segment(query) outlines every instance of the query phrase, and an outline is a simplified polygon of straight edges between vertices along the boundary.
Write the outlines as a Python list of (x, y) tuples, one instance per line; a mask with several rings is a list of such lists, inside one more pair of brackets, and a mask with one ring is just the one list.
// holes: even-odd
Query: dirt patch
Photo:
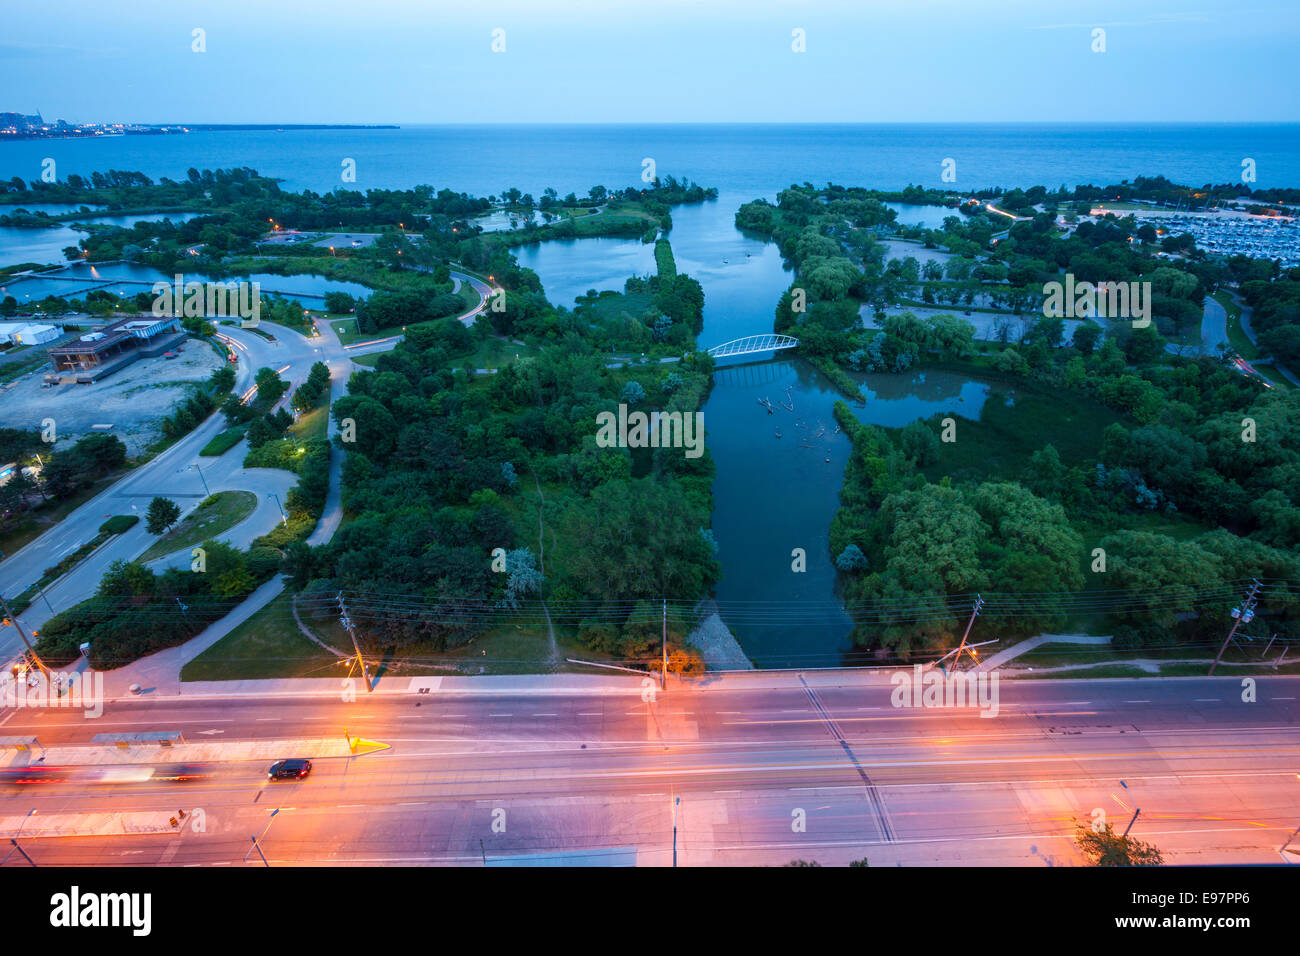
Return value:
[(53, 418), (60, 447), (66, 447), (97, 424), (113, 424), (111, 432), (127, 445), (129, 455), (136, 456), (161, 435), (161, 421), (178, 401), (189, 395), (189, 385), (203, 383), (223, 362), (204, 342), (187, 340), (176, 359), (144, 358), (97, 383), (86, 385), (58, 385), (43, 389), (42, 380), (48, 364), (0, 387), (0, 425), (17, 428), (40, 428), (43, 420)]

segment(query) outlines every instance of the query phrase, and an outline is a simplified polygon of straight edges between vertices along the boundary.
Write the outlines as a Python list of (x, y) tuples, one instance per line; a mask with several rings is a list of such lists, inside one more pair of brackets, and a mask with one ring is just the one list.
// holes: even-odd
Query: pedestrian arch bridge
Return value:
[(794, 348), (799, 345), (799, 340), (789, 336), (777, 334), (766, 334), (750, 336), (733, 340), (713, 347), (707, 350), (710, 357), (719, 358), (743, 355)]

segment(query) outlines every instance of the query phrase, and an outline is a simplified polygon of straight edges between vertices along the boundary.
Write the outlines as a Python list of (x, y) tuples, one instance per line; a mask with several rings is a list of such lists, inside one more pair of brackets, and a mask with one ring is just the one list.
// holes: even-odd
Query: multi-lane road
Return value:
[(15, 710), (0, 718), (4, 735), (37, 735), (43, 745), (87, 741), (98, 732), (180, 731), (196, 742), (352, 734), (387, 743), (390, 749), (356, 758), (318, 758), (310, 778), (269, 784), (265, 759), (214, 762), (211, 777), (186, 783), (101, 784), (75, 780), (11, 787), (0, 795), (0, 818), (123, 810), (202, 810), (203, 829), (151, 835), (26, 839), (23, 847), (38, 863), (243, 865), (254, 832), (270, 864), (464, 864), (513, 861), (529, 854), (575, 853), (610, 862), (671, 865), (675, 822), (679, 865), (777, 864), (800, 858), (830, 865), (867, 857), (873, 865), (1078, 865), (1069, 836), (1076, 821), (1106, 820), (1122, 830), (1140, 807), (1133, 834), (1158, 846), (1173, 863), (1280, 863), (1286, 838), (1300, 823), (1300, 678), (1260, 678), (1249, 703), (1237, 678), (1001, 682), (998, 716), (984, 719), (974, 709), (896, 709), (889, 684), (843, 675), (755, 674), (671, 686), (653, 700), (643, 699), (634, 680), (619, 694), (604, 680), (584, 691), (580, 680), (538, 677), (480, 692), (435, 684), (431, 693), (380, 692), (349, 703), (329, 696), (111, 701), (96, 721), (70, 711)]

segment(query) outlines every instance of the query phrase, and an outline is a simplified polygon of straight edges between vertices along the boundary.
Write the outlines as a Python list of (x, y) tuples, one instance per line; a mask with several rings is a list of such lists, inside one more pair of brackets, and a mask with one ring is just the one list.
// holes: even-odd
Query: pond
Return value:
[(896, 223), (900, 226), (909, 226), (918, 225), (931, 229), (942, 229), (944, 219), (951, 216), (961, 217), (955, 208), (941, 206), (898, 203), (887, 202), (883, 204), (898, 213)]
[[(37, 278), (15, 279), (0, 287), (0, 296), (12, 295), (22, 304), (38, 301), (49, 294), (67, 298), (80, 297), (92, 289), (99, 289), (123, 296), (132, 296), (140, 292), (149, 292), (157, 281), (174, 282), (174, 275), (168, 276), (150, 267), (128, 263), (116, 263), (101, 265), (80, 262), (71, 264), (56, 273), (46, 273)], [(262, 294), (280, 293), (310, 308), (320, 308), (325, 292), (337, 291), (363, 297), (371, 294), (372, 290), (357, 283), (335, 280), (312, 274), (285, 276), (257, 272), (247, 279), (259, 283)], [(184, 281), (210, 282), (211, 277), (195, 272), (184, 273)]]

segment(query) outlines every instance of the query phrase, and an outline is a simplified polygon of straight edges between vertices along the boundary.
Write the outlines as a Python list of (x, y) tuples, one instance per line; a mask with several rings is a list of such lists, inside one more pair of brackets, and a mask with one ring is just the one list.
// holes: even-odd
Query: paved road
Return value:
[[(491, 286), (477, 278), (452, 269), (453, 291), (458, 291), (463, 283), (468, 283), (480, 297), (479, 304), (455, 318), (468, 326), (473, 325), (479, 315), (489, 307), (489, 297), (496, 291), (496, 287)], [(354, 357), (379, 352), (392, 350), (405, 336), (399, 335), (351, 344), (346, 347), (347, 354)]]
[[(247, 489), (257, 495), (257, 508), (247, 519), (218, 538), (243, 548), (282, 519), (278, 504), (268, 496), (276, 493), (281, 503), (297, 479), (291, 473), (275, 469), (243, 469), (244, 442), (216, 458), (201, 458), (197, 452), (225, 426), (224, 417), (216, 413), (184, 438), (70, 514), (50, 530), (0, 564), (0, 579), (6, 596), (18, 595), (64, 556), (94, 538), (101, 523), (110, 515), (136, 513), (143, 517), (150, 500), (158, 494), (171, 498), (187, 513), (210, 492)], [(323, 334), (310, 338), (264, 321), (261, 327), (275, 335), (275, 342), (234, 326), (221, 326), (220, 333), (232, 340), (239, 360), (235, 395), (252, 388), (255, 371), (262, 366), (276, 369), (294, 388), (303, 381), (314, 361), (326, 361), (332, 371), (331, 398), (343, 392), (352, 367), (334, 336)], [(30, 632), (54, 615), (91, 595), (112, 560), (133, 560), (154, 541), (142, 521), (125, 533), (114, 537), (70, 573), (45, 591), (48, 602), (38, 597), (19, 619)], [(331, 496), (326, 505), (329, 533), (339, 524), (337, 479), (341, 465), (336, 461), (331, 471)], [(7, 660), (23, 648), (15, 628), (0, 626), (0, 661)], [(188, 563), (188, 552), (181, 552), (157, 564)]]
[(866, 855), (873, 865), (971, 864), (1076, 865), (1071, 825), (1099, 810), (1121, 829), (1140, 805), (1135, 835), (1158, 844), (1173, 863), (1278, 863), (1285, 836), (1300, 823), (1300, 678), (1260, 678), (1255, 703), (1243, 703), (1241, 684), (1232, 678), (1001, 682), (999, 716), (982, 720), (973, 709), (894, 709), (888, 684), (851, 685), (852, 678), (759, 674), (675, 687), (656, 701), (642, 702), (633, 679), (627, 693), (544, 692), (547, 679), (490, 694), (362, 694), (359, 700), (273, 698), (133, 700), (110, 704), (94, 722), (72, 712), (19, 710), (3, 718), (5, 734), (37, 734), (43, 743), (87, 741), (93, 733), (180, 729), (191, 741), (281, 738), (349, 733), (391, 744), (391, 750), (354, 759), (320, 759), (306, 781), (268, 785), (262, 760), (216, 764), (212, 778), (189, 783), (112, 785), (73, 781), (0, 790), (0, 818), (90, 811), (203, 809), (205, 832), (25, 841), (37, 863), (131, 864), (241, 864), (250, 839), (282, 807), (261, 843), (271, 864), (440, 863), (481, 865), (483, 859), (528, 853), (633, 848), (638, 864), (670, 863), (674, 801), (677, 796), (679, 861), (682, 865), (782, 863), (796, 857), (839, 865)]

